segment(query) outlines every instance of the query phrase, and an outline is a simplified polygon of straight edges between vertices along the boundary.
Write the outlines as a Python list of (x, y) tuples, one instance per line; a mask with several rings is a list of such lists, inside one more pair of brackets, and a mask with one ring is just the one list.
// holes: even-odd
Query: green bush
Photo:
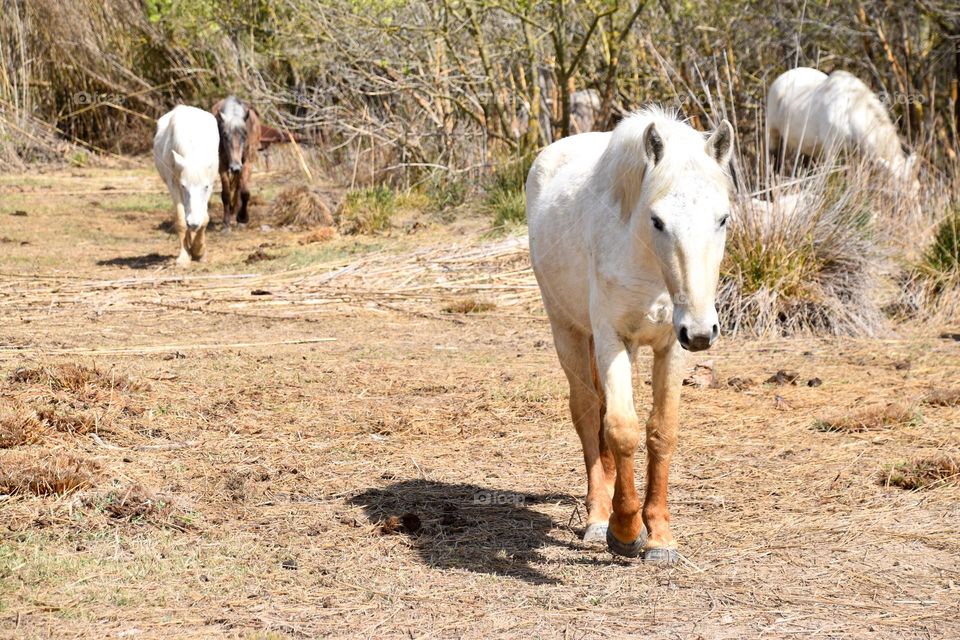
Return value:
[(522, 224), (526, 223), (525, 204), (525, 183), (527, 175), (534, 159), (533, 154), (527, 154), (522, 156), (510, 159), (499, 166), (494, 173), (487, 191), (486, 201), (494, 216), (494, 225), (498, 227), (514, 224)]
[(960, 273), (960, 208), (956, 208), (940, 223), (933, 240), (924, 257), (924, 265), (934, 276), (950, 278)]
[(397, 200), (394, 191), (383, 184), (363, 189), (348, 192), (341, 210), (339, 223), (341, 232), (347, 234), (369, 234), (387, 230), (390, 226), (391, 219), (397, 208)]

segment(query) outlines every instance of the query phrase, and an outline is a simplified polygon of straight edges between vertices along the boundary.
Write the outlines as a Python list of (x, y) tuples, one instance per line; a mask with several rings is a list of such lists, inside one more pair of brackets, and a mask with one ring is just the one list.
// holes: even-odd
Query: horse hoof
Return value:
[(643, 559), (644, 563), (666, 566), (676, 564), (679, 560), (679, 555), (676, 549), (670, 548), (649, 548), (643, 554)]
[(232, 230), (231, 226), (227, 225), (224, 225), (221, 229), (221, 233), (224, 234), (230, 234)]
[(601, 544), (605, 542), (608, 530), (608, 524), (604, 522), (590, 524), (586, 529), (582, 541), (584, 545)]
[(637, 539), (630, 543), (624, 543), (618, 540), (613, 533), (612, 529), (607, 528), (606, 535), (606, 540), (608, 548), (614, 554), (630, 558), (635, 558), (641, 555), (647, 538), (646, 528), (643, 527)]

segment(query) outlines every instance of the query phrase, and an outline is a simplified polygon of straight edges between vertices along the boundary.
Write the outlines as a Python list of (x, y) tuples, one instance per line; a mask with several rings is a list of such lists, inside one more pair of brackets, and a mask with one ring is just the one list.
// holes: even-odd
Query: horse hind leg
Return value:
[(604, 484), (611, 499), (614, 493), (616, 478), (616, 468), (614, 456), (606, 440), (602, 426), (606, 410), (603, 391), (596, 362), (596, 351), (592, 337), (590, 343), (590, 362), (594, 389), (599, 401), (599, 443), (600, 459), (604, 472)]
[(561, 364), (568, 379), (570, 390), (569, 405), (573, 422), (581, 442), (587, 475), (587, 525), (583, 538), (584, 544), (605, 543), (607, 525), (612, 508), (612, 482), (609, 477), (613, 459), (602, 443), (601, 428), (602, 400), (597, 391), (590, 338), (575, 330), (554, 328), (554, 339)]

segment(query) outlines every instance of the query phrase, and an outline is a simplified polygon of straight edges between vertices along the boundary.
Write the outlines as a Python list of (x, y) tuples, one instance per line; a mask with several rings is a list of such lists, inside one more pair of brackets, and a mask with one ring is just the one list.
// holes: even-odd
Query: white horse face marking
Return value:
[(189, 165), (184, 157), (174, 151), (173, 153), (177, 171), (179, 175), (177, 184), (180, 190), (179, 195), (184, 208), (185, 220), (188, 230), (195, 231), (205, 226), (209, 221), (208, 204), (212, 189), (213, 176), (207, 175), (209, 171), (199, 170)]
[(695, 185), (691, 188), (673, 190), (652, 205), (649, 223), (652, 227), (653, 247), (673, 303), (673, 324), (679, 343), (686, 349), (696, 351), (709, 348), (719, 335), (719, 322), (715, 304), (715, 294), (719, 277), (719, 270), (724, 251), (729, 213), (729, 199), (727, 193), (708, 184), (698, 186), (694, 183), (698, 176), (689, 176)]
[[(673, 322), (678, 341), (686, 350), (697, 351), (709, 348), (719, 335), (719, 320), (715, 305), (715, 298), (730, 212), (729, 193), (726, 184), (709, 178), (701, 172), (692, 171), (674, 177), (671, 188), (649, 207), (652, 245), (673, 303)], [(723, 167), (731, 160), (733, 129), (725, 120), (706, 143), (707, 162), (714, 161)], [(646, 155), (654, 165), (664, 157), (663, 143), (650, 126), (645, 136)]]

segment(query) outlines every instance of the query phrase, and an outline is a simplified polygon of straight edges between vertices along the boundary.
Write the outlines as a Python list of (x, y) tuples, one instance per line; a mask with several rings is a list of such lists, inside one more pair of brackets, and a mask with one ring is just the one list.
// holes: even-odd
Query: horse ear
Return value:
[(652, 165), (656, 165), (663, 158), (664, 146), (662, 139), (656, 129), (654, 123), (650, 123), (643, 134), (643, 144), (645, 156)]
[(713, 158), (723, 167), (727, 165), (732, 157), (733, 147), (733, 129), (730, 123), (724, 119), (706, 142), (706, 152)]

